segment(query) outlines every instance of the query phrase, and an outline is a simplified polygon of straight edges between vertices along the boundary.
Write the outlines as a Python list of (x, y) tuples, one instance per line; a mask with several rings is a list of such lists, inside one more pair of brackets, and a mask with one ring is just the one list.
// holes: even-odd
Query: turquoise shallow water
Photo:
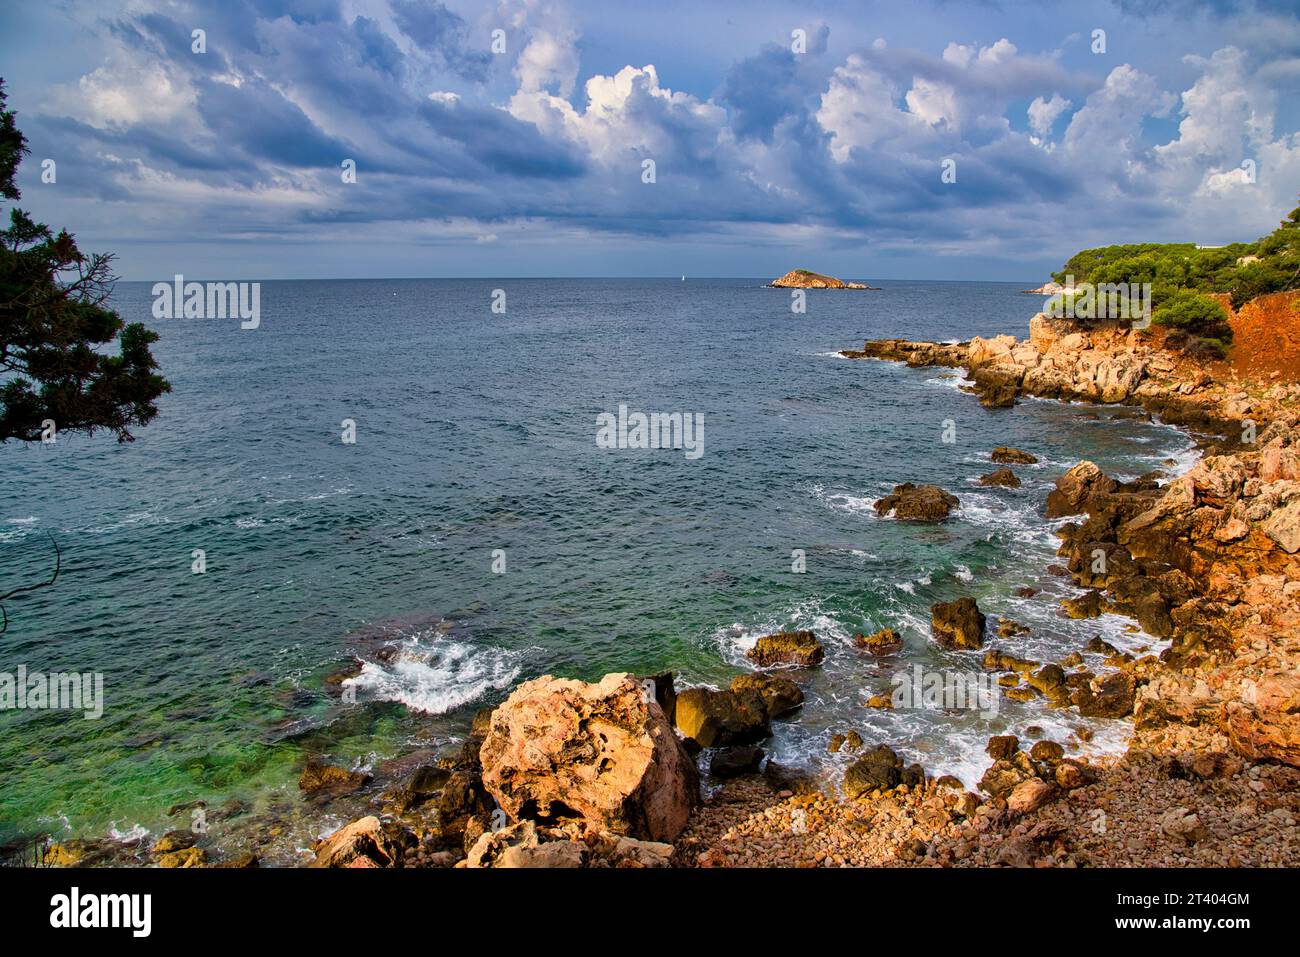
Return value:
[[(938, 652), (927, 642), (928, 604), (967, 593), (1034, 629), (1011, 650), (1058, 658), (1096, 633), (1139, 644), (1118, 619), (1068, 623), (1055, 613), (1066, 584), (1045, 574), (1055, 543), (1038, 510), (1052, 479), (1083, 456), (1126, 476), (1142, 473), (1191, 448), (1177, 431), (1114, 413), (1034, 401), (991, 412), (958, 390), (952, 372), (840, 359), (836, 351), (875, 337), (938, 339), (1024, 332), (1039, 302), (1014, 284), (890, 282), (879, 292), (810, 292), (806, 315), (791, 314), (789, 294), (746, 279), (265, 282), (260, 329), (243, 332), (233, 320), (152, 320), (148, 284), (121, 283), (116, 306), (162, 333), (156, 353), (175, 390), (134, 444), (63, 436), (54, 447), (0, 446), (0, 591), (48, 575), (51, 531), (64, 552), (58, 585), (7, 602), (11, 628), (0, 639), (0, 669), (103, 671), (107, 705), (99, 721), (59, 711), (0, 711), (0, 841), (41, 829), (60, 834), (140, 833), (175, 826), (166, 809), (194, 799), (290, 804), (305, 751), (362, 766), (456, 739), (476, 709), (499, 700), (514, 682), (546, 672), (593, 678), (611, 670), (675, 670), (684, 682), (722, 682), (745, 666), (743, 651), (759, 634), (787, 626), (814, 627), (829, 649), (799, 721), (780, 726), (772, 746), (781, 760), (836, 770), (825, 737), (850, 727), (969, 780), (988, 734), (1035, 723), (1065, 740), (1071, 716), (1007, 702), (998, 715), (867, 711), (864, 696), (887, 688), (894, 665), (864, 660), (851, 646), (854, 632), (892, 625), (905, 635), (905, 663), (978, 671), (978, 657)], [(704, 455), (597, 448), (596, 416), (623, 403), (634, 410), (704, 414)], [(960, 516), (941, 526), (906, 526), (875, 517), (870, 502), (900, 481), (937, 482), (962, 498)], [(409, 644), (399, 661), (368, 666), (357, 684), (358, 707), (342, 707), (321, 682), (352, 650), (374, 650), (357, 631), (388, 621)], [(974, 483), (998, 443), (1038, 453), (1019, 490), (980, 489)], [(1117, 747), (1124, 729), (1101, 729), (1093, 747)], [(341, 420), (356, 420), (357, 444), (340, 441)], [(192, 550), (205, 550), (207, 573), (191, 573)], [(791, 573), (792, 550), (805, 550), (807, 573)], [(506, 313), (489, 309), (495, 288), (507, 291)], [(1013, 595), (1024, 584), (1046, 589), (1032, 600)], [(494, 550), (505, 551), (506, 573), (493, 574)], [(940, 440), (949, 419), (957, 441)]]

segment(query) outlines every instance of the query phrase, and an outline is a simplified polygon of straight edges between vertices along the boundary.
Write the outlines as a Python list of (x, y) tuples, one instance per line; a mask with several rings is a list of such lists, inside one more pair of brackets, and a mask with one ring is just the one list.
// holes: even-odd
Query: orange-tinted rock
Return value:
[(932, 606), (932, 636), (937, 642), (945, 647), (956, 649), (977, 649), (983, 646), (986, 618), (979, 610), (975, 599), (968, 596), (951, 602), (937, 603)]
[(882, 517), (891, 514), (899, 520), (931, 522), (940, 521), (947, 518), (953, 509), (960, 507), (958, 498), (933, 485), (915, 485), (911, 482), (894, 486), (893, 493), (876, 501), (873, 507)]
[(768, 667), (776, 665), (786, 665), (800, 667), (809, 667), (820, 663), (824, 658), (824, 649), (811, 630), (781, 632), (760, 637), (753, 648), (747, 652), (747, 657), (761, 667)]
[[(577, 817), (616, 833), (658, 841), (673, 841), (682, 830), (699, 796), (697, 772), (662, 711), (631, 674), (614, 673), (595, 684), (546, 676), (521, 684), (494, 713), (480, 753), (484, 786), (511, 820), (529, 819), (545, 822)], [(684, 695), (678, 698), (679, 717)]]

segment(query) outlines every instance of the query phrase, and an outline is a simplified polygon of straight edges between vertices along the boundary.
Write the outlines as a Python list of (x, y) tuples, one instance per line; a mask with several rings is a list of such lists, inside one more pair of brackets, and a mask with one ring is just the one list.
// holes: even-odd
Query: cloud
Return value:
[(549, 91), (566, 98), (571, 95), (575, 86), (579, 68), (578, 58), (574, 46), (574, 36), (570, 33), (539, 32), (531, 37), (519, 57), (515, 69), (520, 91), (526, 93)]
[(436, 0), (389, 0), (393, 18), (400, 30), (422, 50), (448, 69), (464, 79), (481, 82), (487, 78), (491, 55), (487, 49), (472, 49), (468, 44), (466, 23), (460, 16)]
[(1027, 111), (1030, 129), (1038, 136), (1044, 138), (1050, 136), (1052, 128), (1059, 117), (1072, 106), (1071, 102), (1054, 92), (1050, 99), (1046, 100), (1041, 96), (1035, 97), (1029, 106)]
[[(679, 62), (614, 59), (607, 20), (599, 36), (584, 38), (582, 12), (539, 0), (504, 0), (484, 9), (412, 0), (235, 0), (138, 0), (116, 19), (85, 21), (103, 49), (74, 82), (53, 84), (22, 120), (40, 147), (76, 159), (56, 202), (92, 195), (117, 206), (76, 210), (108, 230), (159, 222), (207, 236), (219, 222), (229, 234), (273, 243), (277, 236), (356, 236), (366, 229), (503, 249), (527, 236), (719, 239), (731, 243), (817, 242), (834, 248), (925, 249), (1011, 257), (1121, 238), (1263, 232), (1287, 207), (1300, 179), (1300, 142), (1283, 127), (1287, 87), (1300, 78), (1300, 51), (1286, 46), (1280, 26), (1265, 47), (1242, 18), (1216, 27), (1248, 45), (1218, 45), (1169, 65), (1061, 52), (1060, 36), (975, 43), (943, 36), (925, 50), (878, 40), (860, 48), (825, 24), (809, 30), (808, 53), (770, 42), (744, 47), (693, 84)], [(209, 53), (190, 52), (190, 23), (206, 25)], [(488, 52), (490, 27), (507, 31), (506, 53)], [(357, 159), (358, 183), (340, 182), (339, 162)], [(944, 160), (956, 162), (956, 183), (940, 179)], [(641, 181), (646, 159), (656, 162), (656, 182)], [(1246, 158), (1257, 164), (1256, 183), (1241, 168)]]

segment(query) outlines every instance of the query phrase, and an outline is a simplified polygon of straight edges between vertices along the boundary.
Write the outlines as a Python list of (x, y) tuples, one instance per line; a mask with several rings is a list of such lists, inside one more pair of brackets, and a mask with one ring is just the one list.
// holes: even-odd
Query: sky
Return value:
[(154, 281), (175, 275), (211, 280), (360, 277), (691, 276), (775, 277), (796, 266), (853, 279), (1042, 280), (1080, 248), (1121, 242), (1178, 241), (1216, 245), (1258, 238), (1297, 204), (1300, 174), (1300, 0), (1073, 0), (1069, 2), (659, 2), (395, 0), (6, 0), (0, 7), (0, 74), (31, 150), (19, 174), (22, 207), (45, 223), (72, 231), (85, 251), (113, 252), (121, 278)]

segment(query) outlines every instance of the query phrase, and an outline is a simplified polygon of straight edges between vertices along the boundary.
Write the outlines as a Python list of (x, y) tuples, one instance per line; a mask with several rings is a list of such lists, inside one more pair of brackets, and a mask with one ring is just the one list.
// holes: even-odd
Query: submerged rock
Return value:
[(386, 791), (382, 797), (385, 806), (394, 813), (404, 814), (418, 807), (440, 794), (448, 783), (452, 775), (450, 770), (430, 764), (424, 764), (417, 767), (404, 781)]
[(161, 854), (157, 859), (157, 863), (160, 868), (186, 868), (203, 867), (207, 865), (208, 859), (206, 850), (202, 848), (192, 847)]
[(353, 792), (367, 784), (372, 779), (369, 774), (323, 763), (319, 758), (312, 757), (307, 760), (299, 780), (299, 788), (306, 793), (314, 795), (339, 795)]

